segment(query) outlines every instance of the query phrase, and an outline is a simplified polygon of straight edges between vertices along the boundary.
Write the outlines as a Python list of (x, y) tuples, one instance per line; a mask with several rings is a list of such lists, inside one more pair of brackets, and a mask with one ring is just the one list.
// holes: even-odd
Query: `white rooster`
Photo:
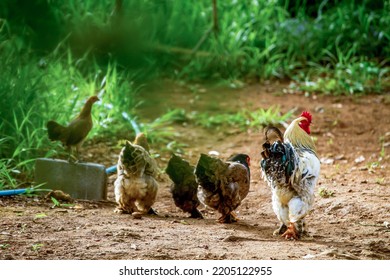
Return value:
[[(314, 200), (314, 189), (318, 180), (320, 172), (320, 162), (317, 155), (314, 143), (310, 135), (310, 126), (312, 119), (311, 113), (305, 111), (288, 126), (283, 136), (279, 129), (275, 127), (269, 127), (266, 131), (266, 141), (263, 145), (261, 167), (263, 176), (270, 187), (272, 191), (272, 203), (273, 209), (278, 219), (281, 223), (280, 228), (274, 232), (280, 234), (287, 239), (298, 239), (304, 231), (304, 217), (308, 214), (312, 207)], [(277, 135), (279, 139), (271, 144), (268, 139), (268, 133), (273, 130)]]

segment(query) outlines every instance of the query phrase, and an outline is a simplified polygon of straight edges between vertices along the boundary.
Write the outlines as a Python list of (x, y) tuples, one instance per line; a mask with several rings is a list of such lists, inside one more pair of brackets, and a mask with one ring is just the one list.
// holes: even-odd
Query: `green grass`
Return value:
[(0, 160), (0, 190), (4, 189), (7, 187), (15, 188), (17, 187), (17, 183), (15, 178), (14, 178), (16, 174), (12, 174), (14, 173), (14, 168), (8, 163), (7, 159), (4, 159)]
[(10, 246), (10, 244), (0, 244), (0, 248), (1, 250), (5, 250), (9, 248)]
[(65, 207), (63, 208), (72, 207), (74, 206), (74, 204), (64, 203), (60, 203), (57, 199), (52, 196), (49, 198), (52, 200), (53, 204), (51, 207), (52, 208), (58, 208)]
[(390, 87), (390, 76), (388, 75), (390, 68), (382, 66), (377, 63), (364, 60), (361, 58), (352, 57), (345, 60), (335, 58), (333, 62), (326, 66), (315, 66), (306, 74), (301, 73), (295, 77), (295, 82), (290, 85), (291, 89), (306, 92), (311, 92), (329, 95), (363, 95), (369, 93), (373, 93), (380, 94)]
[(36, 244), (32, 244), (31, 246), (31, 250), (36, 252), (40, 250), (44, 245), (45, 244), (37, 243)]
[(325, 187), (322, 187), (318, 189), (318, 193), (320, 197), (325, 198), (329, 198), (334, 196), (335, 195), (334, 191), (330, 190)]

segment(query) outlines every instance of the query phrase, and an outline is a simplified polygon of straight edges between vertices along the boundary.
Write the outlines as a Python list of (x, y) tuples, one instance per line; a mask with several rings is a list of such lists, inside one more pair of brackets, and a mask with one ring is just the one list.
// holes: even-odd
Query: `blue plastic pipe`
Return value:
[(106, 174), (109, 174), (117, 172), (117, 165), (113, 165), (115, 166), (112, 166), (106, 169)]
[(130, 122), (134, 130), (136, 135), (138, 135), (141, 131), (137, 123), (132, 119), (131, 118)]
[(26, 189), (22, 189), (6, 190), (0, 191), (0, 196), (10, 196), (22, 194), (28, 191), (26, 190), (30, 190), (28, 189), (24, 188)]

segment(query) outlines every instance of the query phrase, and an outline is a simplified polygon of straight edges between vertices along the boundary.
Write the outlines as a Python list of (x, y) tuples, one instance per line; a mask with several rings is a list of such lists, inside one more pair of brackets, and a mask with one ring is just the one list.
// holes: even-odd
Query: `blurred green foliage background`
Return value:
[[(0, 188), (18, 186), (12, 174), (31, 171), (31, 163), (35, 157), (55, 155), (58, 144), (48, 143), (45, 128), (46, 121), (53, 119), (64, 124), (79, 111), (88, 95), (97, 94), (102, 98), (102, 103), (94, 108), (94, 118), (101, 124), (93, 130), (94, 135), (114, 135), (130, 125), (128, 118), (132, 118), (136, 103), (135, 98), (143, 84), (154, 79), (163, 78), (188, 81), (209, 82), (239, 80), (250, 82), (278, 79), (294, 81), (294, 89), (325, 94), (342, 95), (383, 94), (389, 91), (390, 19), (390, 1), (360, 0), (353, 1), (267, 0), (84, 0), (0, 0), (0, 96), (1, 104), (0, 119)], [(202, 126), (213, 126), (204, 118)], [(234, 122), (242, 123), (237, 114)], [(222, 117), (212, 119), (220, 123)]]

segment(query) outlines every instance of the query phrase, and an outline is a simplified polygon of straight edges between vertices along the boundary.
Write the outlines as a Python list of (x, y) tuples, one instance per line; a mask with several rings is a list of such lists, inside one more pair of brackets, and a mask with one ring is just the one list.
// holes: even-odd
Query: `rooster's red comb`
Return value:
[(312, 120), (312, 116), (311, 113), (307, 112), (309, 111), (304, 111), (303, 113), (302, 111), (301, 117), (305, 117), (308, 121), (310, 124)]

